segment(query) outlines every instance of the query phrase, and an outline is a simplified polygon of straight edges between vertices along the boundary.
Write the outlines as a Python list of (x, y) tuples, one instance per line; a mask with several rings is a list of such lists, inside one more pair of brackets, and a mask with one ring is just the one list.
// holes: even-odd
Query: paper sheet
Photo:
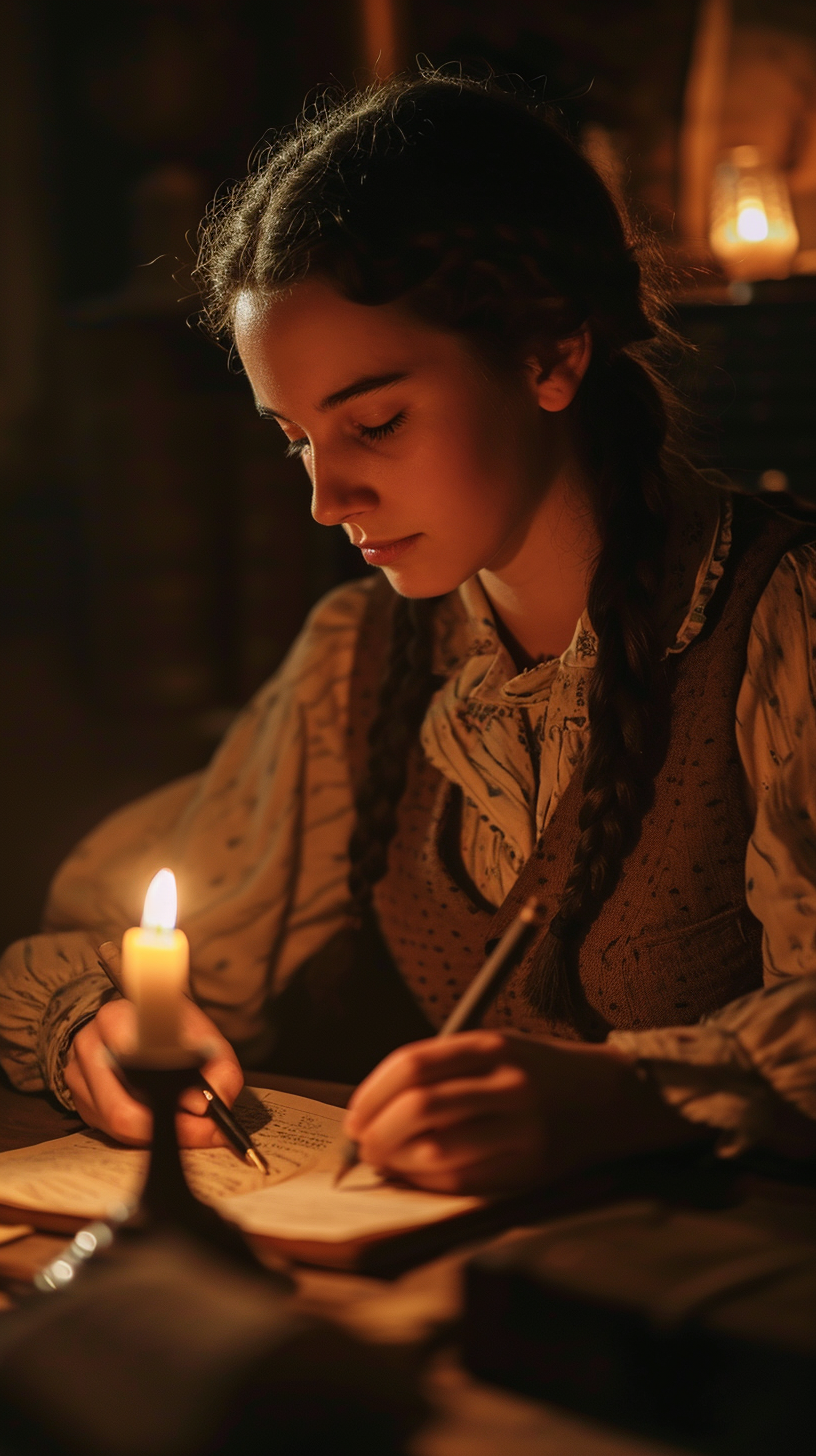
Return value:
[[(123, 1147), (91, 1130), (0, 1154), (0, 1204), (89, 1218), (118, 1216), (135, 1203), (145, 1177), (148, 1151)], [(241, 1122), (271, 1167), (268, 1178), (242, 1161), (228, 1148), (187, 1150), (182, 1153), (187, 1178), (195, 1195), (213, 1204), (239, 1194), (280, 1183), (315, 1165), (339, 1137), (344, 1110), (291, 1094), (259, 1088), (243, 1090), (236, 1107)]]
[(333, 1168), (313, 1169), (286, 1183), (224, 1200), (218, 1207), (246, 1232), (304, 1241), (343, 1242), (375, 1234), (393, 1232), (452, 1217), (482, 1204), (483, 1199), (429, 1193), (384, 1182), (370, 1169), (360, 1165), (335, 1188)]
[[(243, 1162), (229, 1148), (185, 1150), (182, 1156), (191, 1191), (250, 1232), (292, 1239), (339, 1242), (435, 1222), (480, 1205), (481, 1199), (440, 1195), (387, 1184), (363, 1164), (354, 1169), (337, 1188), (333, 1185), (344, 1110), (306, 1098), (267, 1089), (244, 1089), (237, 1104), (238, 1116), (271, 1167), (268, 1178)], [(136, 1204), (147, 1166), (148, 1151), (121, 1147), (93, 1130), (0, 1154), (0, 1204), (90, 1218), (121, 1217)]]

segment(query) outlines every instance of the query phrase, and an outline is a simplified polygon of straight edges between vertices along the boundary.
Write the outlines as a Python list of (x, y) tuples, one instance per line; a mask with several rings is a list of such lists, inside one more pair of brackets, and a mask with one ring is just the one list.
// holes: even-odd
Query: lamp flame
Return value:
[(177, 893), (175, 877), (171, 870), (163, 868), (154, 876), (147, 890), (141, 924), (143, 928), (167, 932), (175, 928), (177, 916)]
[(740, 207), (736, 228), (737, 236), (744, 240), (751, 242), (760, 242), (766, 240), (769, 235), (769, 228), (767, 215), (761, 201), (757, 200), (751, 205)]
[(790, 274), (799, 245), (799, 236), (784, 175), (763, 162), (757, 149), (751, 145), (733, 148), (716, 167), (713, 180), (710, 244), (713, 252), (722, 264), (727, 275), (733, 279), (758, 280), (766, 278), (785, 278)]

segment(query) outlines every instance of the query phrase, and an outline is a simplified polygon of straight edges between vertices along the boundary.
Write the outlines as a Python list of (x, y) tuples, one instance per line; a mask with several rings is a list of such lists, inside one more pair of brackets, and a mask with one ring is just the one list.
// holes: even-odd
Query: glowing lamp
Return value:
[(750, 281), (787, 277), (799, 246), (799, 237), (792, 211), (787, 186), (781, 174), (762, 163), (757, 149), (748, 145), (733, 149), (715, 170), (712, 197), (711, 227), (709, 237), (711, 249), (731, 278)]
[(162, 869), (154, 877), (147, 890), (141, 926), (128, 929), (124, 935), (122, 949), (122, 974), (126, 993), (136, 1007), (139, 1050), (155, 1052), (177, 1048), (181, 1043), (182, 999), (188, 982), (189, 950), (187, 938), (175, 925), (177, 914), (177, 895), (174, 874), (168, 869)]

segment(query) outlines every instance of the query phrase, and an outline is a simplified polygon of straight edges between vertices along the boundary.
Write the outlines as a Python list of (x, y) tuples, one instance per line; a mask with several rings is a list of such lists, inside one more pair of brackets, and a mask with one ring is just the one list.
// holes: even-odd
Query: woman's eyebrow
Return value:
[(317, 407), (321, 410), (329, 410), (335, 408), (349, 400), (375, 391), (404, 380), (408, 377), (407, 371), (396, 371), (384, 374), (364, 376), (341, 389), (325, 397)]
[[(385, 388), (392, 384), (405, 380), (408, 376), (408, 371), (397, 371), (386, 374), (363, 376), (345, 387), (326, 396), (318, 405), (318, 410), (325, 411), (335, 408), (351, 399)], [(260, 404), (256, 400), (256, 407), (261, 418), (272, 418), (285, 423), (293, 422), (280, 413)]]

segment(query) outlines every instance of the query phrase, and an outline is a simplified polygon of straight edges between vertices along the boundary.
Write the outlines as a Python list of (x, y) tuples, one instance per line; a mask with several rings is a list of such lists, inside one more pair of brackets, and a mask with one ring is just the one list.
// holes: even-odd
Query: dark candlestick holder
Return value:
[[(264, 1268), (255, 1258), (237, 1227), (220, 1217), (214, 1209), (194, 1196), (186, 1180), (181, 1160), (175, 1125), (179, 1097), (186, 1088), (198, 1084), (198, 1073), (206, 1059), (195, 1051), (174, 1050), (166, 1054), (138, 1052), (117, 1057), (117, 1066), (120, 1078), (128, 1091), (152, 1111), (153, 1131), (148, 1170), (137, 1211), (120, 1229), (125, 1234), (163, 1231), (184, 1234), (234, 1262), (259, 1272)], [(280, 1279), (289, 1283), (288, 1278), (280, 1271)]]

